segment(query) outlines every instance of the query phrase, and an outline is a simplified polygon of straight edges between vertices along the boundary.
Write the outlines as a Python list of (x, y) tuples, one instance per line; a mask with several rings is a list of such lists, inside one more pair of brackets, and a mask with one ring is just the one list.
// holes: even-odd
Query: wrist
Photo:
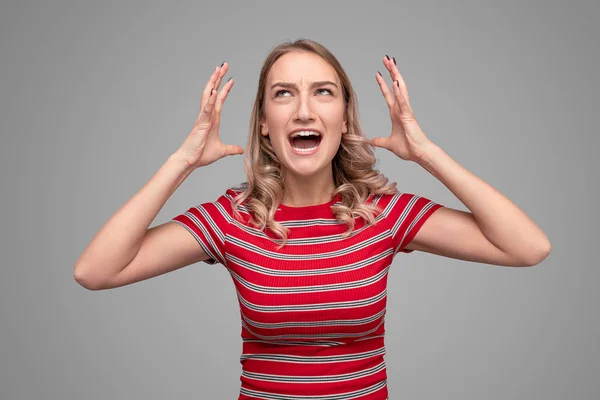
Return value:
[(182, 170), (182, 172), (191, 173), (194, 169), (195, 171), (196, 167), (192, 165), (187, 161), (185, 157), (182, 156), (180, 152), (175, 152), (168, 157), (167, 163), (172, 165), (176, 168)]
[(441, 150), (437, 145), (430, 141), (423, 149), (419, 154), (419, 155), (415, 160), (416, 163), (422, 166), (429, 165), (433, 157), (435, 157), (435, 153)]

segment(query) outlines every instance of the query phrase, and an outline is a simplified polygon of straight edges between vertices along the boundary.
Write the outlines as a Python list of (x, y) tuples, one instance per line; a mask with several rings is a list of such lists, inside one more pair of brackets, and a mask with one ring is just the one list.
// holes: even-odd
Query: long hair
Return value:
[(347, 237), (354, 230), (354, 217), (361, 217), (369, 224), (375, 224), (375, 216), (381, 212), (379, 206), (365, 202), (370, 195), (397, 193), (396, 182), (388, 184), (388, 179), (374, 168), (377, 160), (370, 144), (366, 141), (360, 125), (357, 98), (348, 76), (337, 59), (327, 48), (315, 41), (308, 39), (300, 39), (295, 41), (286, 41), (274, 47), (265, 59), (261, 70), (250, 122), (248, 142), (245, 154), (245, 171), (248, 181), (237, 187), (240, 192), (231, 202), (235, 218), (240, 219), (238, 208), (245, 200), (250, 216), (250, 223), (261, 230), (267, 228), (283, 240), (281, 247), (285, 245), (289, 229), (273, 219), (275, 213), (283, 198), (284, 184), (281, 165), (268, 138), (261, 135), (260, 122), (264, 112), (264, 100), (267, 77), (272, 66), (281, 56), (293, 51), (304, 51), (316, 54), (329, 63), (335, 70), (341, 82), (348, 130), (342, 137), (340, 146), (332, 161), (332, 169), (335, 187), (331, 198), (341, 194), (341, 204), (333, 205), (332, 210), (337, 220), (346, 224), (348, 229), (342, 236)]

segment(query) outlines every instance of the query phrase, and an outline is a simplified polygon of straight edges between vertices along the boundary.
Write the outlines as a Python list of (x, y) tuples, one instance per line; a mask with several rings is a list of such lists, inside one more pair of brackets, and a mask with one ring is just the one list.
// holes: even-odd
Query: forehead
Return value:
[(273, 64), (267, 77), (267, 84), (269, 85), (275, 82), (294, 82), (301, 86), (309, 84), (314, 81), (319, 81), (328, 80), (339, 83), (335, 69), (329, 63), (319, 56), (314, 53), (293, 51), (282, 56)]

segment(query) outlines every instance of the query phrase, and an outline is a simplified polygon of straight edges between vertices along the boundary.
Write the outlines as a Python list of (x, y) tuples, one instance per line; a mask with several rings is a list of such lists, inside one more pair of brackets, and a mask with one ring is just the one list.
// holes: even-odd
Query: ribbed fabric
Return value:
[(388, 398), (384, 337), (387, 294), (387, 273), (394, 257), (398, 252), (410, 253), (405, 247), (435, 210), (443, 206), (423, 197), (407, 193), (371, 196), (368, 201), (376, 204), (384, 211), (376, 217), (377, 223), (369, 227), (361, 218), (355, 218), (355, 229), (349, 237), (341, 238), (347, 226), (335, 220), (331, 207), (341, 200), (339, 196), (324, 204), (302, 207), (279, 206), (274, 218), (290, 229), (286, 245), (278, 250), (278, 239), (271, 231), (263, 232), (249, 225), (248, 209), (243, 205), (238, 208), (244, 221), (234, 220), (230, 201), (238, 192), (231, 187), (215, 201), (190, 208), (172, 219), (188, 230), (211, 258), (206, 263), (224, 265), (232, 277), (240, 305), (242, 349), (241, 359), (242, 373), (239, 399), (264, 399), (383, 400)]

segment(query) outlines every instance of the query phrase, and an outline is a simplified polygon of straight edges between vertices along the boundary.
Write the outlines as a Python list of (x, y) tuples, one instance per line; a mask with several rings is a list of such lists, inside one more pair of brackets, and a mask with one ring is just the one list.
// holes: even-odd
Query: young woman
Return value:
[[(222, 144), (218, 134), (222, 106), (235, 81), (230, 79), (218, 90), (228, 69), (227, 62), (216, 68), (203, 91), (200, 113), (188, 137), (151, 180), (104, 225), (77, 262), (74, 278), (87, 289), (98, 290), (128, 285), (201, 261), (222, 264), (231, 274), (239, 299), (243, 342), (240, 399), (284, 399), (289, 398), (388, 399), (384, 338), (388, 271), (395, 255), (419, 250), (457, 259), (504, 266), (535, 266), (549, 254), (551, 245), (544, 233), (520, 209), (499, 192), (458, 164), (427, 138), (416, 121), (405, 84), (393, 58), (382, 59), (393, 81), (391, 90), (380, 73), (375, 76), (389, 109), (392, 125), (391, 136), (366, 140), (359, 123), (356, 96), (347, 75), (333, 54), (314, 40), (300, 40), (275, 47), (264, 61), (252, 114), (246, 157), (247, 183), (228, 189), (218, 200), (193, 207), (164, 224), (147, 229), (165, 202), (191, 172), (229, 155), (244, 153), (240, 146)], [(372, 145), (388, 149), (402, 160), (416, 162), (441, 181), (471, 212), (452, 209), (415, 194), (401, 192), (374, 168), (375, 160)]]

